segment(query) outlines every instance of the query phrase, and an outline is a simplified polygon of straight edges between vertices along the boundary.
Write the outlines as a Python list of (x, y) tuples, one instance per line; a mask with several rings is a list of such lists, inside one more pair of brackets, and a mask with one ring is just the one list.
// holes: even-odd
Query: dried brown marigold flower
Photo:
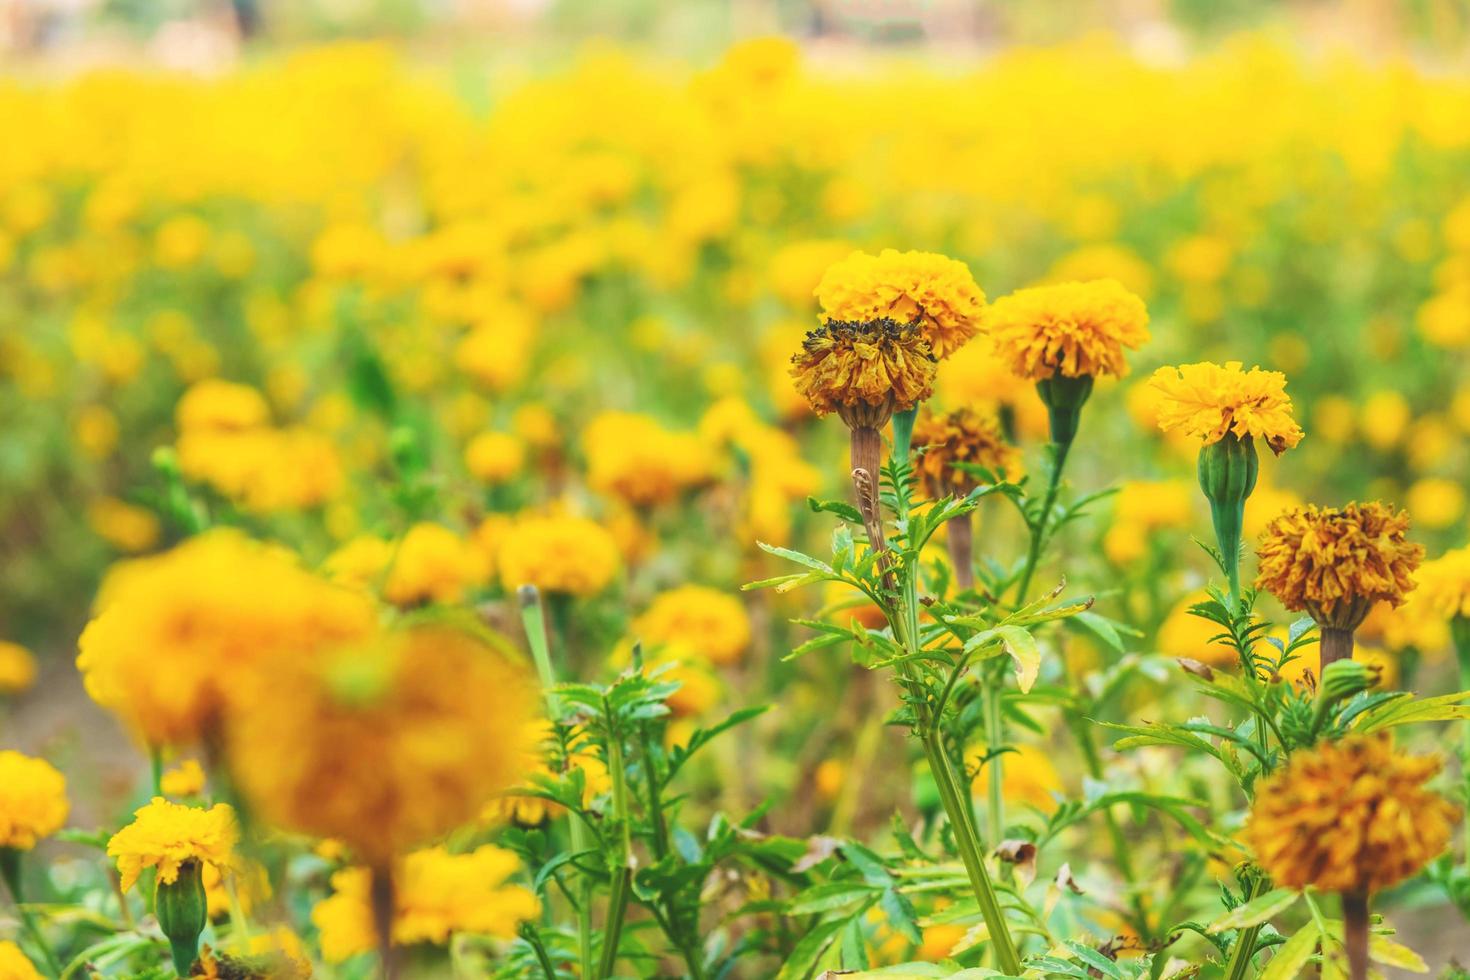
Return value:
[(924, 337), (917, 322), (901, 323), (885, 318), (867, 321), (830, 321), (806, 334), (801, 349), (793, 356), (791, 372), (796, 387), (819, 416), (836, 412), (851, 427), (880, 428), (894, 412), (911, 409), (931, 394), (937, 364), (928, 341)]
[(1449, 802), (1424, 786), (1441, 770), (1441, 760), (1395, 752), (1387, 736), (1352, 736), (1293, 753), (1286, 766), (1261, 783), (1243, 837), (1277, 886), (1318, 889), (1367, 896), (1415, 874), (1447, 847), (1459, 811)]
[(976, 486), (979, 479), (954, 464), (972, 464), (1013, 474), (1017, 471), (1020, 455), (1017, 449), (1006, 442), (996, 420), (969, 407), (964, 407), (944, 414), (924, 413), (916, 421), (912, 444), (924, 451), (915, 464), (931, 493), (936, 496), (948, 493), (964, 494)]
[(1407, 541), (1408, 515), (1375, 500), (1361, 504), (1354, 502), (1340, 508), (1319, 508), (1313, 505), (1289, 509), (1267, 524), (1257, 552), (1261, 564), (1256, 584), (1268, 590), (1291, 611), (1307, 611), (1321, 626), (1351, 631), (1359, 625), (1374, 603), (1381, 600), (1399, 606), (1414, 586), (1413, 574), (1424, 556), (1423, 546)]

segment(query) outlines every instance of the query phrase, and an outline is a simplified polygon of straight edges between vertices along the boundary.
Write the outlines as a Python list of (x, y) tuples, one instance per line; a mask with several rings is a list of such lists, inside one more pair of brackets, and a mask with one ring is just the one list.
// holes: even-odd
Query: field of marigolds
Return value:
[(1470, 77), (1405, 54), (1327, 51), (1260, 29), (1161, 56), (1108, 34), (930, 58), (903, 46), (840, 49), (767, 35), (687, 58), (602, 42), (519, 60), (435, 59), (385, 41), (265, 46), (217, 69), (14, 67), (0, 87), (0, 980), (488, 978), (1225, 978), (1470, 977), (1470, 524)]

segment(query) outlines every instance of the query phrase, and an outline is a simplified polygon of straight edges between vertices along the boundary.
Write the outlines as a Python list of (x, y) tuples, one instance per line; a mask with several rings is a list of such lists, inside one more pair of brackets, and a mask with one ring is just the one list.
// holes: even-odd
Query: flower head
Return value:
[(240, 836), (233, 808), (226, 804), (217, 804), (208, 810), (173, 803), (156, 796), (152, 801), (135, 811), (134, 821), (113, 835), (107, 846), (107, 854), (116, 860), (123, 890), (130, 889), (145, 868), (156, 867), (158, 884), (170, 884), (177, 880), (182, 865), (190, 859), (209, 864), (222, 871), (230, 868), (234, 861), (234, 848)]
[(496, 561), (502, 583), (508, 590), (531, 584), (544, 592), (590, 597), (606, 588), (618, 571), (620, 561), (617, 545), (611, 534), (599, 524), (585, 518), (553, 515), (527, 517), (519, 520), (501, 536)]
[(588, 459), (588, 482), (593, 489), (619, 499), (633, 506), (645, 507), (673, 501), (682, 493), (709, 481), (712, 475), (713, 462), (703, 442), (693, 433), (669, 431), (650, 416), (623, 412), (604, 412), (595, 417), (584, 430), (582, 439)]
[(633, 629), (640, 639), (654, 645), (669, 647), (701, 657), (716, 665), (728, 665), (738, 662), (751, 642), (752, 631), (749, 617), (742, 602), (728, 593), (701, 585), (688, 584), (663, 592), (655, 598), (648, 609), (633, 622)]
[(19, 644), (7, 641), (0, 641), (0, 695), (18, 693), (29, 689), (35, 680), (37, 669), (35, 660), (29, 650)]
[[(445, 944), (457, 932), (505, 939), (514, 938), (519, 923), (539, 914), (539, 903), (531, 890), (506, 881), (521, 867), (515, 853), (487, 844), (467, 854), (450, 854), (442, 846), (408, 854), (395, 874), (393, 941), (404, 946), (419, 943)], [(370, 872), (365, 868), (348, 868), (332, 875), (333, 894), (312, 909), (312, 920), (321, 931), (323, 957), (334, 964), (376, 947), (370, 900)]]
[(1124, 376), (1128, 370), (1123, 350), (1136, 349), (1149, 339), (1148, 316), (1143, 302), (1115, 280), (1105, 279), (1084, 282), (1068, 282), (1022, 289), (995, 302), (987, 319), (997, 353), (1017, 376), (1039, 381), (1059, 375), (1067, 377)]
[(464, 457), (467, 469), (477, 479), (491, 485), (504, 483), (515, 477), (524, 465), (526, 453), (525, 443), (519, 438), (508, 433), (490, 430), (480, 433), (470, 440), (465, 449)]
[(1447, 801), (1424, 786), (1442, 768), (1439, 759), (1396, 753), (1386, 737), (1351, 736), (1292, 754), (1286, 766), (1258, 785), (1255, 804), (1245, 829), (1245, 839), (1276, 885), (1293, 888), (1312, 886), (1327, 892), (1373, 893), (1411, 876), (1445, 849), (1458, 811)]
[(1424, 563), (1417, 574), (1417, 587), (1414, 593), (1414, 604), (1446, 621), (1458, 617), (1470, 618), (1470, 546), (1449, 551), (1440, 557)]
[(978, 483), (977, 477), (958, 468), (956, 464), (972, 464), (1015, 475), (1019, 470), (1020, 452), (1006, 442), (995, 419), (967, 407), (940, 415), (926, 412), (917, 419), (913, 434), (913, 446), (923, 451), (916, 465), (934, 494), (965, 494)]
[(32, 963), (13, 941), (0, 941), (0, 980), (42, 980), (42, 976)]
[(791, 372), (797, 390), (806, 398), (818, 416), (835, 411), (851, 426), (879, 427), (895, 412), (912, 408), (930, 395), (937, 365), (932, 350), (916, 323), (903, 323), (883, 318), (866, 321), (830, 321), (805, 335), (801, 349), (793, 356)]
[(485, 583), (489, 573), (488, 563), (480, 549), (471, 541), (441, 525), (430, 522), (420, 522), (410, 528), (400, 543), (389, 565), (383, 596), (395, 605), (406, 606), (422, 603), (458, 603), (469, 588)]
[(41, 839), (51, 835), (62, 826), (69, 812), (64, 776), (46, 761), (7, 750), (0, 752), (0, 848), (30, 850)]
[(229, 756), (242, 791), (265, 819), (284, 828), (345, 841), (362, 860), (378, 866), (475, 818), (490, 799), (520, 779), (527, 755), (527, 723), (534, 709), (534, 691), (523, 670), (476, 635), (441, 622), (424, 622), (382, 635), (371, 642), (307, 658), (282, 658), (271, 666), (276, 683), (268, 703), (235, 716), (229, 730)]
[(1383, 600), (1397, 607), (1414, 587), (1413, 574), (1423, 556), (1423, 546), (1407, 541), (1408, 516), (1373, 500), (1365, 504), (1351, 503), (1341, 508), (1320, 508), (1310, 505), (1285, 511), (1267, 526), (1258, 549), (1260, 568), (1256, 584), (1274, 594), (1290, 611), (1306, 610), (1322, 624), (1354, 630), (1375, 602)]
[(876, 256), (859, 251), (828, 267), (816, 289), (824, 322), (863, 323), (883, 319), (904, 323), (915, 322), (936, 358), (944, 359), (957, 350), (980, 330), (985, 308), (985, 297), (964, 263), (935, 253), (886, 249)]
[(1282, 373), (1254, 368), (1243, 372), (1240, 362), (1228, 362), (1223, 367), (1209, 361), (1157, 369), (1148, 384), (1161, 394), (1155, 407), (1160, 429), (1167, 432), (1179, 427), (1189, 435), (1201, 438), (1206, 445), (1219, 442), (1228, 432), (1241, 439), (1261, 438), (1277, 455), (1297, 445), (1304, 434), (1292, 415), (1292, 404), (1285, 391), (1286, 378)]

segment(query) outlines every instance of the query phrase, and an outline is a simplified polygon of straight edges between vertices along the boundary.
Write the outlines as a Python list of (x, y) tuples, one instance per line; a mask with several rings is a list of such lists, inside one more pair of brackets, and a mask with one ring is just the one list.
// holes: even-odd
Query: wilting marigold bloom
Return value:
[(1413, 604), (1446, 620), (1461, 617), (1470, 618), (1470, 547), (1450, 550), (1440, 557), (1424, 563), (1417, 573), (1417, 587), (1414, 593)]
[(1387, 888), (1414, 874), (1446, 848), (1458, 813), (1454, 806), (1424, 785), (1442, 769), (1440, 759), (1396, 753), (1386, 736), (1351, 736), (1292, 754), (1286, 766), (1262, 782), (1243, 835), (1259, 862), (1278, 886), (1367, 894)]
[(737, 598), (719, 590), (691, 583), (662, 593), (655, 598), (648, 609), (633, 622), (633, 632), (649, 645), (678, 647), (720, 666), (738, 662), (750, 644), (752, 633), (749, 617), (742, 602)]
[(0, 695), (18, 693), (29, 689), (35, 680), (37, 669), (36, 663), (30, 651), (19, 644), (7, 641), (0, 641)]
[(256, 710), (240, 712), (229, 729), (229, 756), (240, 787), (262, 817), (282, 827), (320, 837), (338, 837), (368, 864), (386, 868), (388, 860), (474, 819), (492, 797), (520, 780), (527, 751), (527, 723), (533, 713), (534, 689), (522, 669), (473, 633), (443, 624), (420, 624), (311, 658), (283, 657), (273, 663), (274, 691)]
[(706, 446), (695, 434), (669, 431), (651, 417), (635, 413), (603, 412), (593, 419), (584, 430), (582, 440), (588, 463), (588, 483), (595, 490), (615, 497), (632, 506), (645, 507), (673, 501), (679, 494), (710, 481), (714, 463)]
[(915, 324), (878, 319), (863, 322), (829, 320), (822, 326), (806, 334), (801, 349), (792, 358), (791, 374), (797, 388), (819, 416), (836, 411), (848, 425), (881, 426), (894, 412), (910, 409), (930, 395), (937, 365), (930, 346)]
[(218, 529), (193, 538), (167, 553), (118, 564), (100, 589), (96, 613), (81, 635), (77, 664), (91, 698), (119, 715), (149, 746), (189, 743), (215, 730), (231, 704), (248, 703), (259, 691), (261, 663), (281, 651), (300, 657), (369, 635), (377, 614), (365, 597), (312, 576), (285, 550), (260, 544), (231, 529)]
[(933, 492), (963, 494), (978, 485), (979, 478), (958, 468), (955, 464), (973, 464), (1015, 476), (1019, 472), (1020, 452), (1006, 442), (995, 419), (966, 407), (942, 414), (922, 413), (914, 426), (912, 446), (923, 451), (917, 460), (917, 467)]
[(482, 552), (473, 542), (438, 524), (423, 522), (411, 526), (391, 558), (383, 596), (396, 605), (405, 606), (428, 602), (455, 603), (463, 599), (468, 589), (484, 583), (488, 575), (488, 564)]
[(936, 358), (946, 358), (981, 330), (986, 298), (963, 262), (935, 253), (886, 249), (876, 256), (857, 251), (827, 269), (816, 289), (824, 321), (858, 323), (887, 319), (900, 323), (916, 323)]
[(1319, 623), (1355, 629), (1372, 605), (1381, 600), (1397, 606), (1414, 587), (1413, 574), (1423, 557), (1423, 546), (1407, 541), (1408, 516), (1373, 500), (1365, 504), (1351, 503), (1341, 508), (1321, 508), (1311, 505), (1286, 511), (1267, 525), (1257, 552), (1260, 562), (1256, 586), (1266, 588), (1291, 611), (1307, 610)]
[(1113, 279), (1071, 282), (1022, 289), (995, 302), (986, 318), (997, 355), (1020, 377), (1038, 381), (1060, 375), (1066, 377), (1124, 376), (1128, 370), (1123, 350), (1137, 348), (1149, 339), (1148, 316), (1142, 301)]
[(176, 804), (156, 796), (147, 804), (136, 811), (133, 822), (123, 828), (108, 841), (107, 854), (116, 860), (123, 891), (130, 889), (145, 868), (156, 867), (158, 884), (170, 884), (177, 880), (181, 866), (187, 861), (194, 860), (213, 865), (222, 872), (231, 868), (234, 861), (234, 848), (239, 839), (239, 830), (233, 809), (227, 804), (216, 804), (208, 810)]
[(0, 980), (42, 980), (42, 976), (18, 946), (13, 941), (0, 941)]
[[(503, 939), (513, 938), (520, 923), (539, 914), (540, 906), (530, 889), (506, 881), (519, 870), (519, 858), (510, 851), (487, 844), (467, 854), (452, 854), (440, 847), (415, 852), (404, 858), (395, 875), (395, 903), (392, 938), (397, 945), (446, 944), (455, 933), (467, 933)], [(320, 929), (323, 956), (328, 962), (339, 963), (358, 953), (377, 948), (370, 901), (370, 871), (365, 868), (349, 868), (332, 875), (333, 895), (312, 909), (312, 922)]]
[(40, 840), (56, 832), (63, 825), (69, 810), (64, 777), (46, 761), (30, 757), (18, 752), (7, 750), (0, 752), (0, 848), (30, 850)]
[(552, 515), (527, 517), (517, 521), (501, 538), (496, 562), (502, 583), (509, 590), (528, 584), (535, 586), (543, 592), (587, 596), (601, 591), (611, 582), (619, 567), (619, 553), (612, 535), (600, 525), (584, 518)]
[(1166, 432), (1178, 428), (1210, 445), (1232, 432), (1239, 439), (1260, 438), (1278, 455), (1298, 444), (1304, 433), (1292, 415), (1292, 404), (1285, 391), (1286, 378), (1283, 374), (1254, 367), (1243, 372), (1240, 362), (1229, 362), (1222, 367), (1208, 361), (1171, 367), (1160, 367), (1150, 379), (1150, 386), (1161, 394), (1155, 406), (1159, 428)]

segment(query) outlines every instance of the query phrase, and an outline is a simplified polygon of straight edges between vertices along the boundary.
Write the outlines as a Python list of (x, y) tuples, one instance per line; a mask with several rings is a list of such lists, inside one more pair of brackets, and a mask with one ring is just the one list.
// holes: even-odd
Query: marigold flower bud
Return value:
[(180, 976), (188, 976), (198, 953), (198, 940), (207, 922), (207, 900), (202, 878), (202, 864), (197, 858), (189, 858), (179, 865), (177, 877), (166, 883), (161, 877), (155, 892), (155, 912), (161, 930), (169, 940), (175, 968)]
[(1241, 438), (1232, 433), (1227, 433), (1218, 440), (1202, 447), (1197, 458), (1197, 473), (1200, 485), (1210, 505), (1212, 522), (1232, 595), (1239, 594), (1239, 560), (1245, 503), (1255, 488), (1258, 477), (1259, 460), (1252, 436)]

